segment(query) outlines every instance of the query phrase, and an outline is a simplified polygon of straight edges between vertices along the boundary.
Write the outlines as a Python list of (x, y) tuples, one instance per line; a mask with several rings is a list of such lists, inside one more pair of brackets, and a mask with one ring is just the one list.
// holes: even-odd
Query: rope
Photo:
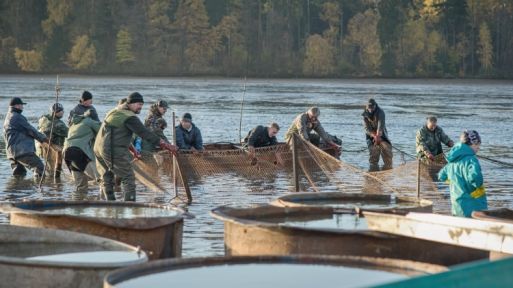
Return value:
[(499, 166), (510, 168), (513, 168), (513, 163), (510, 163), (494, 159), (484, 156), (477, 155), (478, 158), (483, 160), (488, 161), (495, 164)]

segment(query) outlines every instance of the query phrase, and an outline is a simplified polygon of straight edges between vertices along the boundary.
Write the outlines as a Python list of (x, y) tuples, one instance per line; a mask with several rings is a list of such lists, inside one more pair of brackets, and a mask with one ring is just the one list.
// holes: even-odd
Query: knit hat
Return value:
[(168, 105), (167, 101), (163, 100), (158, 100), (157, 103), (158, 107), (168, 108)]
[(465, 130), (461, 136), (461, 141), (466, 144), (471, 145), (476, 144), (474, 145), (481, 144), (481, 138), (477, 131), (473, 130)]
[(83, 90), (81, 97), (80, 102), (84, 102), (93, 98), (92, 94), (89, 91), (85, 90), (84, 92)]
[(377, 105), (376, 101), (372, 98), (370, 98), (367, 103), (366, 106), (366, 108), (369, 108), (374, 109)]
[(63, 111), (64, 109), (63, 105), (60, 103), (54, 103), (51, 107), (51, 111), (57, 113)]
[(182, 121), (185, 121), (192, 122), (192, 115), (189, 113), (184, 113), (182, 117)]
[(23, 102), (21, 98), (17, 97), (13, 97), (10, 101), (10, 106), (13, 106), (21, 104), (24, 105), (28, 103)]
[(128, 104), (139, 103), (144, 103), (143, 97), (140, 93), (136, 92), (132, 92), (127, 98), (127, 102)]

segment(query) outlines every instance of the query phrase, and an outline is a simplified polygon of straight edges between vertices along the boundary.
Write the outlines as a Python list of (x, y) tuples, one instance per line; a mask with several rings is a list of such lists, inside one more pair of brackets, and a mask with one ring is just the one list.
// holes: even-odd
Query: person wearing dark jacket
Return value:
[(37, 129), (29, 124), (27, 120), (22, 114), (25, 103), (19, 97), (13, 97), (10, 102), (10, 106), (4, 122), (4, 137), (6, 148), (6, 157), (10, 160), (14, 176), (26, 176), (26, 168), (33, 170), (36, 177), (36, 179), (42, 177), (44, 172), (44, 165), (40, 158), (35, 153), (35, 145), (34, 140), (42, 142), (48, 143), (48, 138), (43, 134), (37, 131)]
[(380, 155), (383, 160), (384, 164), (383, 168), (384, 170), (392, 168), (393, 159), (392, 146), (388, 136), (387, 130), (385, 124), (385, 112), (380, 108), (375, 100), (371, 98), (366, 105), (363, 113), (362, 113), (367, 144), (369, 151), (369, 157), (370, 171), (374, 171), (379, 170), (378, 166)]
[(164, 116), (167, 111), (168, 107), (168, 103), (166, 101), (162, 100), (158, 100), (158, 101), (150, 106), (149, 112), (146, 118), (145, 119), (144, 125), (151, 130), (159, 130), (160, 128), (157, 122), (159, 119), (163, 119)]
[(179, 149), (185, 150), (189, 150), (202, 151), (203, 149), (203, 142), (201, 133), (199, 128), (196, 127), (192, 122), (192, 115), (189, 113), (185, 113), (182, 117), (180, 123), (176, 128), (176, 143)]
[(251, 130), (248, 134), (244, 140), (245, 144), (248, 148), (250, 155), (254, 157), (255, 152), (255, 148), (264, 147), (274, 145), (278, 143), (276, 136), (279, 132), (280, 128), (278, 124), (273, 122), (266, 127), (260, 125)]
[(93, 95), (88, 91), (83, 91), (83, 92), (79, 101), (79, 104), (73, 108), (70, 112), (68, 119), (68, 126), (71, 126), (73, 117), (75, 115), (84, 115), (85, 112), (89, 110), (90, 118), (95, 121), (100, 121), (97, 112), (95, 108), (92, 104), (93, 100), (92, 101)]
[(131, 163), (133, 159), (130, 154), (129, 149), (134, 155), (138, 155), (132, 145), (133, 135), (137, 134), (144, 140), (148, 141), (153, 145), (172, 152), (176, 152), (176, 147), (166, 142), (146, 128), (137, 116), (140, 112), (144, 103), (143, 97), (139, 92), (134, 92), (127, 97), (127, 101), (109, 112), (102, 124), (96, 138), (93, 150), (96, 158), (96, 164), (100, 178), (101, 196), (109, 200), (115, 200), (114, 189), (114, 179), (115, 175), (121, 179), (121, 186), (124, 196), (124, 201), (136, 201), (136, 195), (135, 176)]
[(54, 103), (50, 109), (50, 113), (43, 115), (38, 122), (38, 130), (49, 138), (52, 145), (56, 146), (61, 149), (52, 149), (48, 150), (48, 148), (41, 145), (36, 145), (36, 154), (41, 158), (45, 159), (47, 167), (46, 172), (51, 175), (53, 172), (54, 178), (59, 178), (62, 171), (62, 154), (61, 150), (67, 136), (68, 132), (68, 128), (65, 123), (61, 120), (64, 114), (64, 108), (62, 104), (58, 103)]

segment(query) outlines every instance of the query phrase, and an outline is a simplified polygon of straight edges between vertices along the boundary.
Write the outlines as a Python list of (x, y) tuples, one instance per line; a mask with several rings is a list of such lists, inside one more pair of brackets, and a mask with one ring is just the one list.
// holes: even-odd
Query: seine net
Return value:
[[(199, 152), (181, 151), (176, 157), (176, 162), (173, 163), (173, 156), (166, 152), (158, 152), (155, 157), (149, 157), (137, 164), (136, 172), (144, 177), (137, 177), (153, 183), (159, 188), (159, 166), (162, 176), (175, 183), (176, 198), (184, 202), (192, 202), (191, 188), (203, 185), (208, 182), (225, 182), (237, 186), (229, 188), (244, 190), (248, 193), (264, 192), (275, 189), (294, 191), (293, 156), (293, 148), (292, 143), (283, 143), (273, 146), (257, 148), (253, 158), (242, 147), (229, 143), (205, 144), (205, 151)], [(399, 153), (394, 155), (395, 168), (387, 170), (374, 172), (368, 172), (336, 158), (338, 153), (332, 148), (320, 146), (319, 148), (295, 135), (294, 139), (296, 150), (296, 170), (299, 180), (299, 190), (315, 192), (335, 192), (389, 194), (393, 193), (405, 196), (415, 196), (418, 182), (422, 192), (428, 192), (432, 194), (437, 191), (437, 184), (433, 181), (436, 174), (443, 165), (443, 157), (433, 162), (420, 163), (420, 171), (418, 161), (414, 159), (406, 160), (408, 155)]]

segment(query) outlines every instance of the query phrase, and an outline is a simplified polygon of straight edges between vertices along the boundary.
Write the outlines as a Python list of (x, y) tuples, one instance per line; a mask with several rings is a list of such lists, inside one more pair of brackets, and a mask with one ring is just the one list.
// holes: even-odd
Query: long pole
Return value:
[(419, 159), (417, 159), (417, 198), (420, 199), (420, 189), (421, 167), (421, 160)]
[[(43, 179), (44, 179), (47, 168), (48, 158), (51, 147), (54, 125), (55, 125), (54, 120), (55, 122), (55, 114), (56, 114), (52, 107), (51, 112), (52, 110), (52, 126), (51, 124), (50, 134), (48, 138), (49, 139), (48, 143), (48, 147), (47, 147), (44, 159), (45, 160), (43, 172), (40, 179), (39, 184), (39, 190), (41, 190)], [(59, 77), (57, 74), (56, 80), (55, 93), (56, 91), (55, 98), (55, 103), (56, 105), (59, 101), (59, 97), (61, 89), (59, 82)]]
[(299, 182), (298, 165), (297, 145), (296, 141), (296, 137), (295, 133), (292, 137), (292, 152), (293, 168), (294, 186), (295, 192), (300, 192)]
[(240, 114), (239, 131), (239, 143), (242, 144), (242, 134), (241, 129), (242, 131), (242, 124), (243, 112), (244, 102), (246, 90), (246, 81), (247, 79), (245, 75), (244, 80), (243, 92), (242, 96)]
[[(172, 159), (173, 165), (173, 180), (175, 196), (176, 197), (178, 196), (177, 185), (176, 168), (177, 164), (176, 161), (176, 157), (173, 153)], [(173, 136), (172, 140), (173, 145), (176, 145), (176, 132), (175, 117), (175, 113), (173, 110), (172, 115), (172, 122)]]

